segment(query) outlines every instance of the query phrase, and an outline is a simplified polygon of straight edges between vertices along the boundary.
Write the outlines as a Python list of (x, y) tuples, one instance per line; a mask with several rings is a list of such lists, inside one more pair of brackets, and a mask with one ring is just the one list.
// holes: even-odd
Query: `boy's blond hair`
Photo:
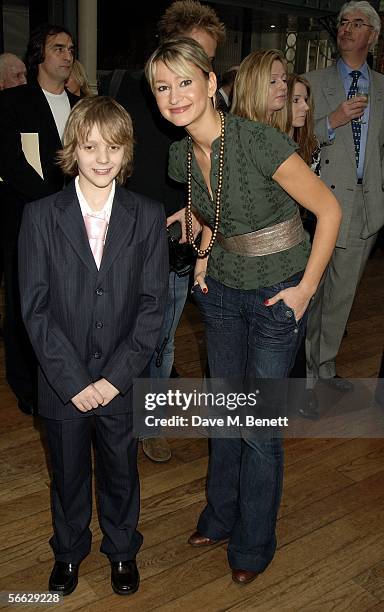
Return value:
[(110, 144), (124, 146), (124, 155), (121, 169), (116, 178), (117, 183), (123, 184), (131, 173), (133, 160), (133, 128), (130, 116), (124, 108), (112, 98), (107, 96), (92, 96), (80, 100), (72, 110), (67, 121), (63, 137), (63, 149), (58, 152), (59, 165), (65, 175), (76, 176), (78, 172), (77, 162), (75, 156), (75, 148), (86, 141), (94, 125), (97, 126), (104, 141)]

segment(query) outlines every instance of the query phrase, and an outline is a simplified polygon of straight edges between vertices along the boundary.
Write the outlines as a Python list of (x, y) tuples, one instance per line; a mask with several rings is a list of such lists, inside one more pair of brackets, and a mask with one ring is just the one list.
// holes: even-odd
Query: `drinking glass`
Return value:
[(363, 96), (366, 98), (367, 102), (367, 106), (363, 113), (357, 120), (358, 123), (362, 124), (366, 124), (365, 115), (367, 107), (368, 109), (369, 97), (369, 85), (362, 84), (357, 86), (356, 96)]

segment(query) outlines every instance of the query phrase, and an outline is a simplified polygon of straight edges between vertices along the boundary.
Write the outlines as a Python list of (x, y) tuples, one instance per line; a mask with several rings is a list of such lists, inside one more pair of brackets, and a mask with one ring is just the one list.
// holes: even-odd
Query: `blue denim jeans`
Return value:
[(175, 333), (184, 307), (188, 292), (189, 276), (178, 277), (176, 273), (172, 271), (169, 276), (169, 284), (168, 295), (164, 318), (157, 346), (149, 364), (148, 378), (169, 378), (171, 373), (174, 360), (174, 343)]
[[(272, 560), (276, 547), (275, 529), (283, 482), (283, 451), (282, 440), (275, 438), (258, 440), (257, 438), (214, 439), (210, 439), (210, 454), (207, 481), (207, 504), (198, 521), (197, 529), (201, 534), (214, 539), (229, 538), (228, 558), (231, 568), (262, 572)], [(209, 292), (205, 295), (197, 285), (192, 290), (205, 323), (208, 358), (211, 376), (221, 378), (234, 378), (246, 381), (252, 378), (287, 378), (305, 329), (306, 316), (296, 323), (293, 311), (282, 301), (268, 308), (263, 302), (285, 288), (298, 285), (303, 273), (298, 273), (287, 280), (272, 286), (255, 290), (241, 290), (227, 287), (210, 277), (205, 278)]]

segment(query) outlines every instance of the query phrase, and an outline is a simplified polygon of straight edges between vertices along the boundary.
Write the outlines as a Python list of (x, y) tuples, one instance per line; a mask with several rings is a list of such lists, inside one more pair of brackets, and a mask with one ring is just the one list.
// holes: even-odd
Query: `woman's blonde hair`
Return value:
[(83, 97), (87, 97), (93, 95), (85, 70), (83, 66), (79, 60), (75, 59), (72, 68), (69, 79), (71, 77), (77, 82), (80, 89), (80, 95)]
[(78, 172), (77, 162), (75, 152), (77, 146), (85, 143), (92, 129), (96, 125), (104, 141), (112, 145), (119, 145), (124, 147), (124, 154), (122, 166), (116, 178), (117, 183), (123, 184), (132, 171), (133, 153), (133, 128), (130, 116), (124, 108), (112, 98), (107, 96), (90, 96), (79, 101), (72, 110), (67, 121), (63, 137), (63, 149), (58, 152), (58, 162), (64, 174), (71, 176), (76, 176)]
[(318, 143), (314, 133), (314, 102), (311, 85), (305, 78), (296, 74), (291, 74), (288, 78), (287, 114), (287, 120), (286, 133), (290, 133), (292, 125), (292, 108), (295, 85), (299, 83), (303, 84), (307, 91), (307, 98), (306, 102), (309, 108), (307, 112), (304, 126), (299, 128), (293, 128), (293, 133), (292, 138), (299, 146), (298, 153), (307, 164), (311, 166), (313, 152), (317, 149)]
[(280, 61), (287, 73), (287, 63), (282, 53), (278, 50), (271, 50), (259, 50), (251, 53), (241, 62), (240, 67), (237, 73), (234, 85), (231, 112), (242, 117), (270, 125), (279, 129), (285, 132), (287, 117), (287, 113), (286, 104), (280, 111), (274, 111), (269, 117), (268, 108), (268, 97), (273, 61)]
[(156, 71), (156, 66), (159, 61), (163, 62), (167, 68), (176, 74), (185, 78), (189, 78), (192, 76), (190, 68), (190, 63), (199, 68), (208, 79), (209, 74), (213, 71), (211, 62), (201, 45), (191, 38), (181, 37), (183, 38), (169, 39), (163, 42), (152, 54), (148, 60), (145, 67), (145, 74), (149, 84), (153, 93), (155, 93)]

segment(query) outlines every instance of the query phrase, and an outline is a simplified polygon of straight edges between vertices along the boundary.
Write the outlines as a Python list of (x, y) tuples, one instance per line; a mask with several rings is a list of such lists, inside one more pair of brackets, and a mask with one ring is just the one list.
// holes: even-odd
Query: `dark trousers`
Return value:
[(100, 550), (108, 556), (111, 561), (133, 560), (142, 543), (142, 536), (137, 530), (140, 505), (139, 500), (139, 483), (137, 467), (137, 439), (132, 438), (132, 419), (131, 414), (126, 413), (118, 415), (104, 416), (94, 414), (88, 417), (61, 421), (45, 418), (43, 420), (47, 435), (52, 467), (52, 507), (54, 534), (50, 541), (56, 560), (65, 562), (78, 563), (91, 551), (91, 533), (89, 528), (92, 512), (92, 461), (91, 456), (92, 436), (94, 432), (96, 462), (95, 469), (99, 521), (103, 536)]
[[(279, 438), (263, 439), (245, 437), (237, 439), (211, 439), (207, 484), (207, 504), (200, 517), (197, 528), (200, 533), (214, 539), (229, 538), (228, 551), (229, 564), (233, 568), (262, 572), (273, 558), (276, 547), (275, 529), (283, 482), (283, 446)], [(277, 285), (252, 291), (233, 289), (225, 286), (210, 277), (206, 279), (209, 291), (204, 295), (198, 286), (194, 286), (193, 293), (205, 323), (209, 366), (212, 377), (243, 380), (260, 379), (281, 379), (287, 377), (293, 363), (305, 329), (305, 317), (296, 324), (293, 311), (281, 301), (271, 307), (266, 307), (263, 302), (285, 288), (297, 285), (301, 278), (301, 273)]]
[(4, 281), (5, 303), (5, 315), (3, 331), (5, 348), (6, 379), (12, 390), (18, 399), (32, 405), (36, 399), (37, 367), (37, 361), (22, 320), (18, 279), (17, 242), (16, 237), (14, 242), (4, 241)]

